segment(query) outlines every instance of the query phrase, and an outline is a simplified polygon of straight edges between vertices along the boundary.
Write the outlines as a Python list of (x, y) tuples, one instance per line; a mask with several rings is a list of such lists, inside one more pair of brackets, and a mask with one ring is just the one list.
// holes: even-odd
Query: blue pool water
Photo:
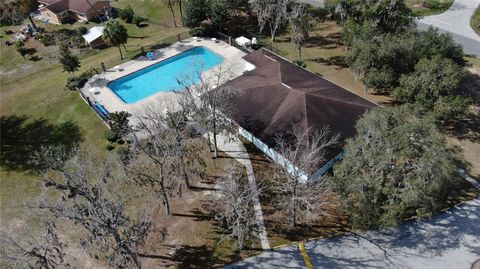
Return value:
[(177, 91), (184, 88), (178, 84), (177, 79), (188, 76), (190, 84), (199, 82), (199, 78), (193, 76), (196, 67), (202, 67), (202, 72), (206, 71), (223, 62), (222, 57), (203, 47), (196, 47), (165, 60), (113, 81), (108, 84), (109, 88), (126, 103), (129, 104), (139, 101), (158, 92)]

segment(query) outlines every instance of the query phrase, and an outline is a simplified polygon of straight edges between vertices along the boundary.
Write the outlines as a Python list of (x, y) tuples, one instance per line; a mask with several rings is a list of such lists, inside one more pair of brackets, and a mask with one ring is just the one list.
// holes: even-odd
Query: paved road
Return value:
[[(469, 269), (472, 263), (480, 257), (480, 198), (464, 204), (428, 220), (423, 220), (410, 223), (403, 226), (398, 230), (389, 233), (375, 232), (312, 241), (305, 244), (307, 250), (315, 268), (402, 268)], [(305, 264), (296, 246), (289, 246), (249, 258), (239, 263), (227, 266), (228, 269), (237, 268), (305, 268)]]
[(470, 20), (475, 10), (480, 4), (480, 0), (456, 0), (449, 9), (445, 12), (437, 15), (429, 16), (420, 19), (417, 23), (419, 29), (426, 29), (430, 26), (437, 27), (441, 33), (451, 33), (455, 41), (463, 46), (465, 53), (480, 56), (480, 36), (476, 34), (470, 25)]

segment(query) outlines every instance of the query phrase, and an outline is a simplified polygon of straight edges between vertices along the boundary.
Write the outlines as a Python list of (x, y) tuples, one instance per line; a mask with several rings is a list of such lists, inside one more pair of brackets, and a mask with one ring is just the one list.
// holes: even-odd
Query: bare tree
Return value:
[(338, 135), (330, 135), (326, 127), (318, 132), (314, 132), (309, 129), (305, 130), (301, 130), (297, 128), (292, 128), (291, 132), (287, 135), (276, 139), (277, 151), (285, 160), (277, 162), (278, 170), (277, 183), (274, 189), (278, 196), (278, 208), (287, 214), (288, 218), (288, 222), (291, 227), (296, 226), (298, 220), (306, 221), (310, 221), (320, 216), (317, 209), (322, 207), (328, 202), (326, 194), (329, 192), (326, 186), (324, 178), (316, 179), (309, 178), (318, 169), (320, 164), (325, 161), (326, 149), (336, 144), (339, 137)]
[(254, 11), (257, 16), (259, 26), (260, 36), (267, 22), (270, 28), (271, 38), (271, 42), (275, 41), (276, 34), (278, 29), (288, 21), (288, 6), (292, 0), (252, 0), (251, 3)]
[(301, 51), (302, 46), (309, 37), (309, 33), (314, 24), (313, 23), (313, 18), (311, 14), (308, 10), (307, 4), (295, 4), (295, 5), (289, 15), (289, 20), (291, 25), (292, 31), (292, 40), (291, 40), (295, 47), (297, 52), (297, 60), (301, 60), (302, 56)]
[(206, 173), (205, 169), (205, 165), (201, 151), (197, 144), (192, 141), (192, 140), (196, 133), (193, 127), (189, 124), (188, 115), (188, 111), (181, 109), (175, 112), (166, 112), (165, 119), (167, 125), (175, 134), (176, 144), (174, 148), (174, 154), (172, 157), (172, 168), (174, 173), (178, 174), (178, 176), (183, 178), (187, 189), (191, 189), (190, 177), (193, 176), (204, 177)]
[(179, 151), (182, 151), (178, 147), (180, 133), (168, 127), (165, 117), (166, 112), (156, 107), (151, 107), (146, 109), (144, 115), (139, 118), (138, 131), (134, 133), (130, 150), (129, 160), (126, 166), (127, 171), (133, 175), (136, 182), (142, 185), (148, 185), (155, 188), (155, 190), (160, 196), (167, 215), (171, 215), (170, 200), (175, 196), (180, 194), (178, 172), (175, 171), (174, 166)]
[[(113, 191), (125, 181), (116, 161), (109, 158), (103, 161), (95, 162), (92, 154), (79, 153), (62, 165), (54, 163), (50, 165), (51, 169), (47, 170), (44, 175), (44, 185), (47, 191), (52, 191), (60, 195), (60, 201), (52, 201), (46, 198), (38, 204), (38, 208), (47, 210), (60, 219), (68, 220), (81, 227), (85, 228), (89, 235), (86, 239), (82, 240), (82, 245), (87, 246), (90, 253), (103, 254), (108, 260), (111, 267), (118, 268), (130, 267), (141, 268), (141, 263), (138, 253), (139, 248), (143, 246), (147, 234), (150, 228), (151, 224), (147, 217), (139, 218), (133, 218), (126, 213), (126, 201), (128, 201), (128, 193), (121, 191)], [(47, 151), (44, 156), (52, 156)], [(56, 160), (53, 158), (46, 158), (50, 160)], [(50, 194), (44, 197), (51, 197)]]
[(176, 1), (174, 0), (163, 0), (164, 4), (170, 9), (173, 19), (174, 23), (174, 26), (177, 27), (176, 17), (175, 16), (174, 7), (176, 3)]
[(257, 230), (257, 222), (254, 207), (254, 198), (259, 195), (260, 190), (252, 186), (248, 181), (245, 174), (245, 170), (240, 169), (237, 167), (232, 167), (227, 169), (229, 172), (224, 181), (220, 185), (219, 195), (215, 202), (216, 218), (220, 225), (225, 228), (225, 232), (236, 241), (238, 250), (242, 250), (246, 241), (258, 233)]
[[(235, 91), (225, 83), (233, 76), (233, 65), (221, 65), (211, 70), (208, 75), (202, 74), (205, 69), (201, 64), (194, 64), (194, 70), (192, 75), (186, 77), (178, 78), (176, 81), (186, 89), (181, 94), (186, 95), (183, 100), (192, 106), (190, 111), (192, 117), (198, 120), (198, 123), (208, 131), (212, 133), (214, 149), (214, 157), (218, 158), (217, 134), (223, 132), (232, 133), (232, 125), (228, 118), (233, 112), (232, 100), (235, 95)], [(210, 136), (208, 133), (208, 138), (210, 142)]]
[(3, 232), (0, 235), (0, 240), (2, 248), (2, 254), (4, 262), (8, 262), (12, 265), (13, 264), (25, 268), (31, 268), (50, 269), (62, 267), (62, 268), (69, 267), (69, 265), (65, 260), (65, 254), (63, 250), (67, 245), (61, 241), (58, 234), (57, 235), (55, 224), (49, 220), (45, 224), (45, 229), (42, 234), (38, 236), (34, 236), (29, 233), (21, 236)]

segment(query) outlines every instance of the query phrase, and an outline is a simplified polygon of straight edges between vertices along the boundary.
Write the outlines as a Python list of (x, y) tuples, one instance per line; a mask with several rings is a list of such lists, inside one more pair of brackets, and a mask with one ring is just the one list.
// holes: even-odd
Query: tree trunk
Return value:
[(214, 154), (215, 158), (218, 158), (217, 142), (216, 131), (216, 119), (214, 115), (213, 120), (213, 134), (214, 150)]
[(179, 8), (181, 19), (183, 19), (183, 13), (182, 4), (182, 0), (178, 0)]
[(122, 45), (124, 48), (127, 53), (128, 51), (126, 47), (125, 44), (122, 44)]
[(171, 0), (169, 2), (169, 6), (173, 19), (174, 23), (174, 27), (177, 27), (177, 24), (175, 14), (173, 8), (173, 3), (171, 3)]
[(123, 59), (123, 53), (122, 53), (120, 45), (118, 47), (120, 53), (121, 59), (122, 61)]
[(33, 20), (33, 18), (32, 18), (30, 13), (29, 12), (28, 17), (32, 26), (37, 33), (39, 31), (38, 28)]
[(191, 189), (191, 186), (189, 180), (188, 174), (185, 168), (186, 166), (186, 164), (184, 158), (182, 158), (183, 174), (183, 175), (187, 189)]
[(164, 181), (163, 167), (161, 167), (160, 170), (160, 189), (162, 193), (163, 202), (165, 207), (166, 213), (169, 217), (171, 214), (171, 213), (169, 201), (167, 193), (165, 188)]
[(301, 50), (301, 45), (297, 44), (297, 57), (299, 61), (302, 59)]
[(275, 27), (270, 24), (271, 37), (271, 41), (272, 43), (275, 42), (275, 34), (276, 30), (273, 28)]

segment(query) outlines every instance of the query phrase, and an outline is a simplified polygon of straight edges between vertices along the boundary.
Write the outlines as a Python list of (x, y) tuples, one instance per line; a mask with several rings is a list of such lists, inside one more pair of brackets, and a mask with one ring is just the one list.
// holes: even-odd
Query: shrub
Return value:
[(80, 36), (85, 34), (89, 31), (88, 30), (85, 26), (81, 26), (77, 28), (75, 29), (77, 30), (75, 30), (77, 34), (78, 35)]
[(55, 40), (54, 36), (50, 33), (40, 33), (36, 35), (37, 40), (39, 40), (43, 45), (48, 46), (53, 45), (55, 44)]
[(117, 150), (117, 155), (118, 155), (120, 160), (124, 163), (128, 160), (128, 156), (130, 153), (129, 149), (126, 147), (119, 147)]
[(67, 89), (72, 90), (76, 90), (81, 88), (79, 78), (75, 77), (68, 77), (66, 85)]
[(140, 26), (144, 21), (145, 23), (148, 19), (135, 14), (132, 20), (132, 23), (136, 25), (136, 26)]
[(114, 112), (110, 113), (109, 118), (109, 124), (111, 128), (111, 130), (115, 135), (117, 139), (121, 139), (127, 135), (130, 131), (128, 115), (128, 112), (124, 111), (120, 111), (122, 112)]
[(295, 60), (294, 63), (299, 66), (303, 68), (306, 68), (306, 63), (302, 60)]
[(111, 144), (110, 144), (106, 146), (106, 149), (109, 151), (113, 151), (111, 150), (115, 149), (115, 146)]
[(189, 32), (192, 36), (211, 37), (215, 35), (216, 31), (212, 25), (204, 24), (200, 25), (202, 26), (195, 27), (189, 30)]
[(113, 131), (111, 130), (107, 130), (106, 132), (105, 130), (104, 136), (108, 141), (112, 142), (116, 142), (116, 141), (118, 138), (117, 134)]
[(66, 87), (71, 90), (76, 90), (81, 88), (85, 85), (89, 78), (93, 76), (94, 75), (99, 73), (97, 69), (92, 68), (82, 73), (80, 76), (76, 77), (69, 77), (67, 80)]
[(127, 5), (124, 9), (119, 12), (119, 17), (123, 20), (128, 23), (131, 23), (135, 15), (135, 14), (131, 6), (129, 5)]

